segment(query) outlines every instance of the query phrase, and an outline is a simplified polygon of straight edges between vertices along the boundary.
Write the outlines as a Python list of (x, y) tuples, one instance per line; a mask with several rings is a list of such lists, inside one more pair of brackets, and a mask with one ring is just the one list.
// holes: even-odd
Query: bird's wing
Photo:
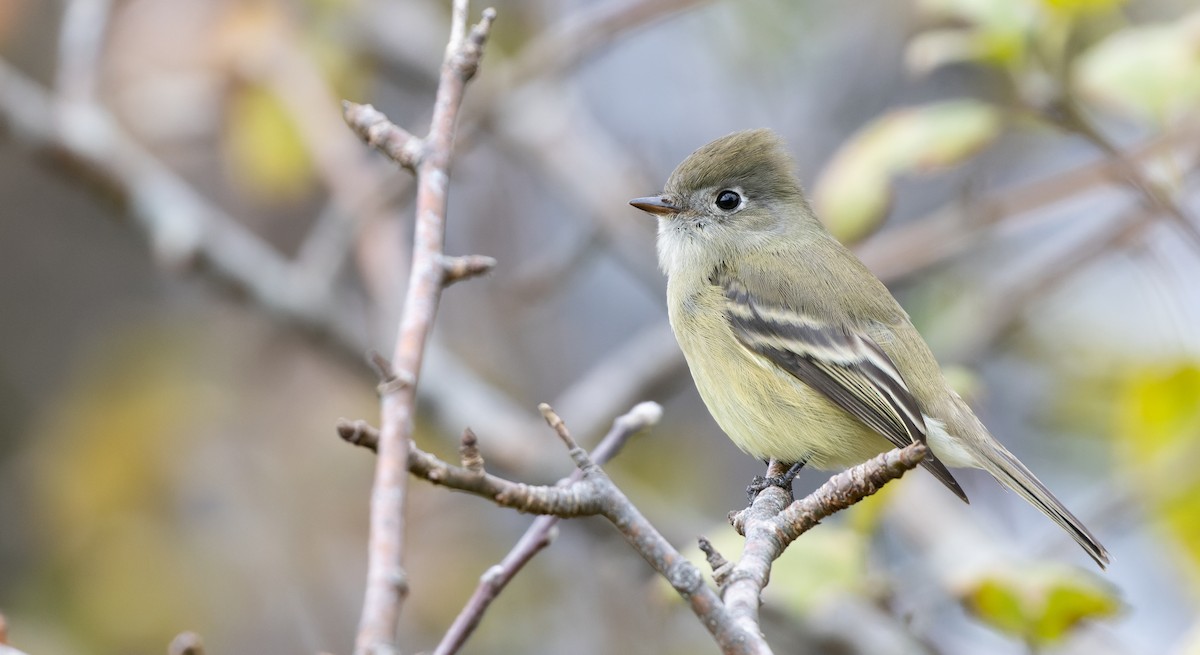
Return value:
[[(826, 323), (795, 309), (761, 302), (739, 281), (726, 279), (721, 281), (727, 299), (726, 314), (733, 331), (743, 346), (770, 360), (899, 447), (904, 447), (916, 441), (925, 441), (927, 429), (920, 406), (894, 364), (883, 349), (865, 332)], [(937, 478), (964, 500), (966, 496), (946, 467), (931, 454), (922, 462)]]

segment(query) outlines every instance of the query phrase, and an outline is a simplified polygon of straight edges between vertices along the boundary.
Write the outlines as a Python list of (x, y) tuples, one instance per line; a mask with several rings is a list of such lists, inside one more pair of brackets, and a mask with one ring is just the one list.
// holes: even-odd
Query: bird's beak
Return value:
[(630, 205), (651, 214), (660, 215), (665, 215), (678, 213), (682, 208), (669, 200), (663, 196), (652, 196), (648, 197), (636, 198), (628, 202)]

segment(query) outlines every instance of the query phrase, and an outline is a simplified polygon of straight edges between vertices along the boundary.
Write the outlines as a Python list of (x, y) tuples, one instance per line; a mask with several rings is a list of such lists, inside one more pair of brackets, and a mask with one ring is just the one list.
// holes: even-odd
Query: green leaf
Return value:
[(1092, 47), (1076, 60), (1073, 73), (1073, 89), (1086, 99), (1132, 118), (1150, 121), (1161, 126), (1175, 123), (1200, 107), (1200, 10), (1177, 22), (1132, 27), (1117, 32)]
[(990, 572), (974, 580), (962, 590), (961, 597), (966, 608), (982, 621), (1001, 631), (1034, 645), (1049, 645), (1059, 642), (1084, 622), (1112, 617), (1120, 611), (1122, 606), (1112, 587), (1092, 574), (1076, 569), (1055, 565), (1039, 565), (1008, 568)]
[(816, 183), (813, 192), (814, 202), (820, 215), (834, 235), (844, 242), (854, 242), (868, 235), (880, 225), (890, 205), (892, 192), (891, 183), (895, 175), (932, 171), (959, 163), (993, 142), (1002, 130), (1001, 114), (993, 105), (969, 99), (960, 99), (892, 111), (880, 117), (860, 130), (841, 147)]

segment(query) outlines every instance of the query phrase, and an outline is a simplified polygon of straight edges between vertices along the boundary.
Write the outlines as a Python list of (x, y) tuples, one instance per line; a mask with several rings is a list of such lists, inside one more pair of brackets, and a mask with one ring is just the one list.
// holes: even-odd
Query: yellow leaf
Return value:
[(1153, 485), (1161, 476), (1161, 470), (1197, 448), (1195, 441), (1200, 434), (1200, 362), (1182, 361), (1134, 370), (1128, 377), (1118, 399), (1117, 412), (1118, 437), (1124, 446), (1124, 459), (1133, 464), (1146, 483)]
[(1116, 444), (1121, 450), (1120, 461), (1125, 462), (1148, 511), (1188, 557), (1196, 582), (1200, 584), (1200, 477), (1195, 472), (1194, 463), (1200, 455), (1200, 361), (1180, 361), (1139, 369), (1129, 374), (1117, 397), (1115, 423), (1117, 427)]

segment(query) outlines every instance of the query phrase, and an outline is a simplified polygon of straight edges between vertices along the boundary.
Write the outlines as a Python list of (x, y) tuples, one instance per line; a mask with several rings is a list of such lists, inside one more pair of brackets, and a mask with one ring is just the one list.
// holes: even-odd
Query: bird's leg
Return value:
[(789, 502), (794, 501), (793, 482), (806, 463), (806, 458), (791, 464), (787, 471), (781, 475), (773, 476), (766, 476), (756, 475), (746, 490), (751, 504), (761, 492), (767, 488), (773, 486), (781, 488), (788, 494)]

